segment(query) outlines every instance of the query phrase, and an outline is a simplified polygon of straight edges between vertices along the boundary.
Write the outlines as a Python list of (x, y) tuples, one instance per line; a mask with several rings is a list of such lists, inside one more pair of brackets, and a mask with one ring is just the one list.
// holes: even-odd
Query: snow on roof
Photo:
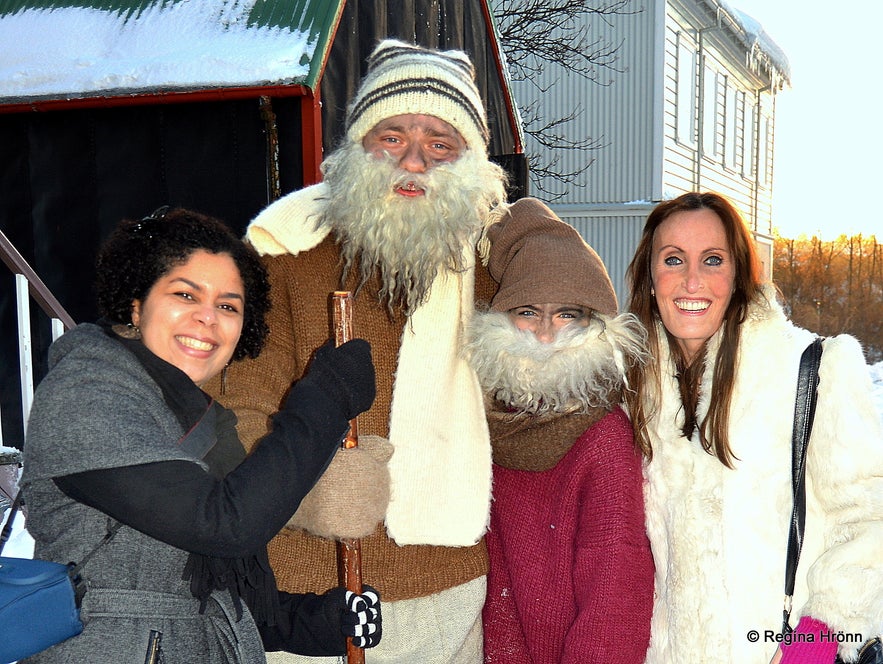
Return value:
[(770, 66), (774, 68), (780, 77), (786, 82), (790, 83), (791, 74), (789, 61), (784, 52), (764, 30), (760, 22), (749, 15), (734, 7), (724, 0), (718, 0), (718, 4), (737, 22), (743, 33), (741, 36), (752, 55), (755, 48), (759, 49), (760, 53), (768, 59)]
[(68, 98), (152, 92), (306, 83), (312, 59), (320, 38), (310, 25), (301, 30), (279, 25), (258, 25), (249, 19), (255, 0), (240, 2), (184, 1), (149, 4), (136, 13), (80, 7), (26, 8), (0, 17), (0, 104), (39, 98)]

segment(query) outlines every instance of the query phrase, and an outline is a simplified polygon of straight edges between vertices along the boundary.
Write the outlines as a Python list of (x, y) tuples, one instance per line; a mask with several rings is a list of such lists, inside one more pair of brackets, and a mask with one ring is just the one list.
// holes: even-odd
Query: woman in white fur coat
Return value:
[(650, 214), (628, 274), (632, 291), (629, 306), (648, 328), (653, 365), (631, 374), (627, 401), (637, 439), (645, 454), (647, 526), (656, 565), (655, 599), (647, 664), (767, 664), (832, 664), (838, 655), (851, 662), (864, 642), (883, 631), (883, 429), (871, 397), (870, 377), (858, 342), (846, 334), (824, 340), (815, 423), (808, 449), (806, 534), (797, 575), (792, 622), (798, 621), (794, 634), (783, 644), (781, 636), (785, 560), (791, 508), (791, 435), (800, 355), (815, 335), (788, 322), (771, 285), (763, 285), (752, 239), (738, 212), (725, 198), (713, 193), (690, 193), (658, 205)]

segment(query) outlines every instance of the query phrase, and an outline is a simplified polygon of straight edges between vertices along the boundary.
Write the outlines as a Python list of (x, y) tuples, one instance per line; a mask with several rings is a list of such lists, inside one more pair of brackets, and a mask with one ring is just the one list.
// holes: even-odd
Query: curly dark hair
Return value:
[(195, 251), (204, 250), (214, 254), (229, 254), (238, 268), (245, 292), (243, 328), (232, 359), (237, 360), (247, 357), (257, 357), (262, 350), (268, 331), (266, 316), (270, 306), (268, 275), (255, 250), (240, 239), (220, 220), (183, 208), (161, 208), (151, 215), (140, 220), (122, 220), (106, 241), (98, 253), (95, 284), (99, 313), (112, 323), (130, 324), (132, 320), (132, 305), (135, 300), (144, 300), (155, 283), (175, 267), (186, 262)]

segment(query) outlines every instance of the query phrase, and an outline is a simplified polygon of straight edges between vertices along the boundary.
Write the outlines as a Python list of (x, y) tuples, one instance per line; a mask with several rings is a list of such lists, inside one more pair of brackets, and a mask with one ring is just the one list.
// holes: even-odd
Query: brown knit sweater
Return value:
[[(226, 406), (233, 409), (239, 418), (238, 428), (243, 443), (249, 450), (266, 433), (270, 415), (277, 411), (293, 380), (301, 377), (313, 352), (331, 337), (330, 294), (341, 287), (339, 252), (332, 235), (315, 248), (299, 255), (264, 256), (270, 274), (272, 306), (268, 321), (271, 330), (265, 349), (257, 359), (234, 363), (229, 369), (224, 394), (220, 394), (220, 380), (214, 380), (206, 387)], [(400, 546), (388, 538), (381, 524), (372, 536), (361, 539), (363, 581), (378, 589), (385, 602), (420, 597), (465, 583), (487, 573), (488, 565), (484, 541), (470, 547)], [(371, 409), (359, 416), (359, 434), (388, 437), (392, 390), (405, 318), (398, 313), (392, 320), (386, 306), (377, 300), (378, 284), (370, 283), (353, 299), (353, 335), (370, 341), (377, 377), (377, 396)], [(338, 584), (335, 542), (288, 529), (279, 533), (269, 544), (270, 557), (280, 589), (290, 592), (322, 592)], [(489, 301), (496, 286), (481, 263), (476, 270), (476, 301)], [(355, 282), (346, 284), (347, 289), (354, 290)], [(438, 472), (458, 472), (455, 467)]]

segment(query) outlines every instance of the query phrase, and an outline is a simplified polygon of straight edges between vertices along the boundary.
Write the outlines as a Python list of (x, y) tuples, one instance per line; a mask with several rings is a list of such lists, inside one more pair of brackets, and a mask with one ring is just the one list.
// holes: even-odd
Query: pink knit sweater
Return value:
[(488, 595), (484, 610), (485, 662), (489, 664), (583, 664), (596, 662), (631, 664), (643, 662), (649, 639), (654, 577), (653, 563), (644, 525), (641, 459), (634, 449), (631, 425), (619, 407), (586, 430), (552, 469), (536, 472), (494, 466), (494, 499), (487, 541), (490, 557)]
[(783, 654), (779, 664), (833, 664), (837, 654), (837, 645), (835, 641), (821, 638), (821, 634), (831, 632), (830, 628), (823, 622), (808, 616), (802, 616), (794, 632), (794, 639), (790, 644), (781, 646)]

